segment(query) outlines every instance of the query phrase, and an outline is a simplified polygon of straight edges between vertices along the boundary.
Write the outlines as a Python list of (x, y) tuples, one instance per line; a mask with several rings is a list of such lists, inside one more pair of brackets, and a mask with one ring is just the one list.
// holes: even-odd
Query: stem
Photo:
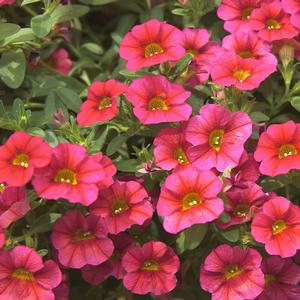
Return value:
[(19, 7), (32, 16), (36, 16), (38, 14), (36, 12), (29, 7), (25, 5), (26, 6), (19, 6)]
[(24, 104), (24, 108), (26, 109), (37, 108), (44, 108), (44, 104), (42, 103), (32, 103), (28, 102), (30, 103)]

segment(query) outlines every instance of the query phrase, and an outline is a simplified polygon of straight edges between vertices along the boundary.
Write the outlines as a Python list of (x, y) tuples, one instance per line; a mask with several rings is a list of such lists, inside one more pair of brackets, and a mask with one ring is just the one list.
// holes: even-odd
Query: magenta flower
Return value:
[(258, 143), (257, 148), (254, 154), (254, 158), (258, 161), (261, 161), (259, 169), (262, 174), (273, 176), (287, 173), (292, 169), (300, 169), (300, 124), (289, 121), (282, 124), (274, 124), (269, 126), (266, 131), (261, 134)]
[(290, 39), (298, 35), (298, 31), (292, 26), (290, 19), (290, 15), (285, 13), (283, 9), (283, 4), (279, 1), (273, 1), (270, 3), (262, 3), (261, 7), (254, 10), (251, 15), (251, 19), (249, 23), (252, 30), (258, 31), (258, 36), (265, 41), (272, 42), (276, 40), (286, 39)]
[(290, 259), (283, 259), (277, 256), (272, 256), (264, 259), (261, 267), (265, 277), (265, 286), (264, 290), (255, 300), (284, 300), (282, 299), (291, 300), (296, 300), (300, 299), (300, 287), (297, 285), (300, 279), (300, 268)]
[(68, 200), (72, 203), (80, 203), (84, 205), (89, 205), (97, 199), (98, 191), (97, 183), (104, 178), (105, 174), (103, 167), (92, 158), (88, 156), (85, 148), (76, 144), (60, 144), (55, 147), (53, 157), (49, 166), (39, 171), (32, 182), (33, 186), (40, 197), (47, 199), (55, 199), (64, 198)]
[(153, 211), (152, 205), (149, 200), (148, 194), (142, 185), (135, 181), (122, 182), (120, 181), (115, 181), (113, 185), (106, 189), (101, 191), (97, 200), (97, 201), (90, 206), (90, 212), (103, 218), (107, 226), (109, 233), (116, 234), (130, 228), (134, 224), (142, 225), (146, 220), (152, 217)]
[(168, 293), (175, 288), (177, 280), (175, 274), (178, 271), (180, 263), (178, 258), (174, 251), (163, 243), (158, 241), (151, 241), (146, 243), (141, 247), (132, 247), (128, 249), (126, 254), (122, 257), (122, 265), (126, 272), (126, 273), (123, 279), (123, 284), (127, 289), (136, 294), (143, 294), (151, 293), (155, 295), (160, 295)]
[(299, 29), (300, 29), (300, 1), (298, 0), (282, 0), (282, 4), (284, 11), (292, 15), (291, 17), (291, 21), (292, 25)]
[(118, 279), (122, 279), (126, 273), (121, 263), (121, 259), (128, 249), (130, 247), (134, 245), (134, 241), (131, 236), (125, 233), (120, 233), (117, 235), (111, 235), (110, 237), (114, 244), (114, 252), (112, 256), (105, 262), (101, 264), (96, 266), (88, 265), (82, 268), (81, 273), (82, 271), (82, 277), (89, 283), (93, 285), (97, 285), (101, 283), (106, 279), (111, 276), (112, 276)]
[(249, 248), (243, 250), (238, 246), (233, 247), (223, 244), (214, 249), (206, 258), (200, 269), (200, 284), (203, 289), (211, 293), (213, 300), (234, 300), (255, 299), (262, 291), (264, 287), (264, 275), (260, 268), (262, 259), (261, 255), (256, 250)]
[(69, 282), (68, 273), (67, 273), (64, 271), (62, 271), (62, 280), (59, 286), (58, 286), (54, 289), (53, 290), (55, 296), (55, 300), (68, 300), (69, 298)]
[(270, 63), (262, 63), (262, 61), (251, 58), (243, 58), (233, 52), (226, 52), (218, 57), (218, 63), (211, 70), (211, 75), (213, 82), (225, 87), (230, 86), (234, 86), (239, 89), (244, 90), (252, 90), (259, 87), (262, 82), (273, 73), (276, 71), (276, 66), (274, 62)]
[(0, 250), (0, 299), (18, 300), (22, 299), (27, 300), (38, 300), (45, 299), (54, 300), (54, 296), (53, 289), (59, 285), (62, 279), (61, 272), (57, 265), (54, 261), (50, 260), (43, 262), (41, 257), (34, 249), (24, 246), (17, 246), (9, 252), (6, 250)]
[(32, 136), (22, 131), (17, 131), (10, 136), (4, 145), (0, 146), (0, 182), (4, 182), (11, 186), (22, 186), (29, 182), (37, 169), (48, 165), (52, 156), (52, 148), (46, 143), (45, 143), (41, 137)]
[(14, 4), (15, 0), (0, 0), (0, 7), (4, 5), (10, 5)]
[(165, 122), (187, 121), (192, 112), (192, 107), (184, 102), (190, 97), (191, 93), (187, 91), (179, 84), (169, 82), (164, 76), (158, 75), (154, 76), (146, 75), (144, 77), (133, 80), (126, 93), (129, 102), (134, 105), (133, 112), (142, 124), (155, 124)]
[(62, 75), (67, 75), (71, 69), (73, 64), (71, 58), (70, 60), (68, 52), (65, 49), (61, 48), (59, 48), (48, 58), (47, 63), (50, 65), (60, 73), (64, 74)]
[(130, 70), (138, 70), (144, 67), (147, 67), (159, 64), (164, 62), (177, 60), (184, 56), (185, 51), (183, 47), (181, 46), (182, 34), (180, 30), (173, 26), (155, 19), (152, 19), (142, 24), (134, 26), (130, 32), (125, 35), (120, 45), (119, 55), (127, 61), (126, 67)]
[(265, 202), (261, 211), (255, 215), (251, 225), (251, 232), (255, 240), (261, 243), (265, 244), (266, 251), (271, 255), (279, 255), (282, 257), (290, 257), (295, 255), (297, 250), (300, 249), (300, 208), (292, 203), (287, 199), (282, 197), (272, 197), (269, 201)]
[(4, 245), (6, 240), (5, 231), (4, 229), (0, 227), (0, 250)]
[(52, 243), (54, 247), (58, 252), (58, 261), (64, 266), (74, 268), (81, 268), (86, 265), (98, 265), (109, 259), (113, 252), (114, 248), (112, 241), (107, 236), (107, 229), (100, 218), (94, 215), (90, 215), (86, 217), (78, 210), (68, 210), (63, 217), (59, 219), (54, 223), (51, 238)]
[(24, 187), (8, 187), (4, 184), (0, 182), (0, 228), (7, 228), (10, 224), (19, 219), (23, 217), (30, 209), (30, 207), (26, 197), (26, 193)]
[(204, 169), (208, 170), (214, 167), (219, 171), (222, 172), (229, 167), (236, 167), (239, 163), (240, 158), (244, 150), (244, 144), (251, 134), (252, 130), (252, 121), (246, 113), (238, 112), (232, 113), (223, 107), (212, 104), (208, 104), (201, 107), (198, 115), (191, 118), (185, 132), (186, 140), (195, 146), (188, 149), (188, 154), (191, 159), (193, 165), (199, 169)]
[(216, 219), (220, 216), (224, 209), (224, 202), (218, 197), (218, 193), (221, 192), (222, 184), (217, 177), (210, 171), (198, 171), (194, 169), (186, 169), (168, 176), (161, 190), (161, 192), (157, 206), (157, 211), (160, 216), (164, 217), (163, 226), (166, 231), (174, 234), (179, 232), (184, 229), (188, 228), (195, 224), (207, 223)]
[(104, 82), (98, 81), (93, 82), (90, 86), (88, 90), (88, 94), (87, 99), (80, 107), (80, 111), (77, 116), (77, 121), (80, 126), (89, 126), (94, 124), (98, 122), (103, 122), (112, 119), (116, 116), (117, 112), (118, 103), (117, 102), (117, 97), (125, 92), (127, 88), (126, 84), (124, 84), (113, 79)]

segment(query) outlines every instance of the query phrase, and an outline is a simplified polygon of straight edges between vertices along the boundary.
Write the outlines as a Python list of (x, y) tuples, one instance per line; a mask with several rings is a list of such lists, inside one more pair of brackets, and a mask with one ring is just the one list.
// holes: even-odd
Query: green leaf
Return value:
[(61, 87), (55, 91), (56, 94), (65, 106), (71, 110), (75, 112), (79, 112), (80, 108), (80, 106), (82, 103), (81, 99), (77, 93), (72, 90), (67, 88)]
[(257, 123), (265, 122), (269, 120), (269, 117), (263, 113), (261, 112), (254, 112), (250, 113), (250, 116), (253, 121)]
[(0, 40), (2, 40), (9, 36), (10, 36), (16, 33), (20, 30), (20, 26), (16, 25), (17, 24), (7, 23), (2, 23), (1, 21), (0, 26)]
[(3, 53), (0, 62), (0, 76), (4, 83), (11, 88), (15, 89), (19, 87), (22, 83), (24, 79), (25, 75), (26, 65), (26, 61), (25, 56), (22, 50), (18, 49), (19, 50), (12, 50)]
[(30, 234), (37, 233), (41, 233), (50, 231), (53, 223), (59, 218), (61, 217), (61, 214), (57, 213), (49, 213), (51, 214), (46, 214), (42, 215), (39, 217), (35, 218), (35, 219), (31, 225), (30, 231), (29, 229)]
[(21, 6), (23, 6), (33, 3), (40, 2), (40, 0), (23, 0), (21, 4)]
[(230, 228), (230, 229), (222, 231), (220, 231), (221, 234), (227, 241), (235, 243), (236, 242), (239, 240), (239, 229), (237, 228)]
[(51, 146), (53, 147), (57, 146), (58, 142), (58, 140), (56, 136), (52, 131), (48, 130), (47, 131), (46, 129), (44, 138), (47, 143)]
[(98, 44), (94, 43), (86, 43), (82, 45), (82, 48), (85, 49), (94, 54), (99, 55), (103, 54), (103, 50)]
[(103, 5), (115, 2), (118, 0), (78, 0), (82, 3), (89, 5)]
[(110, 142), (107, 147), (106, 152), (107, 155), (110, 156), (119, 150), (120, 147), (127, 141), (128, 137), (129, 136), (124, 135), (120, 135), (115, 137), (110, 141)]
[(138, 161), (134, 159), (129, 159), (127, 160), (123, 159), (119, 161), (114, 161), (114, 163), (119, 171), (124, 172), (136, 172), (139, 166), (140, 165)]
[(26, 130), (29, 134), (30, 134), (34, 136), (38, 136), (43, 137), (45, 136), (45, 132), (40, 128), (38, 127), (32, 127)]
[(291, 101), (291, 105), (298, 111), (300, 111), (300, 96), (295, 96), (297, 97), (293, 97)]
[(49, 34), (51, 30), (53, 23), (53, 21), (50, 15), (48, 14), (44, 14), (42, 15), (38, 15), (32, 18), (31, 21), (31, 26), (33, 31), (37, 37), (42, 38)]
[(51, 15), (52, 21), (53, 19), (53, 24), (69, 21), (73, 19), (78, 18), (84, 15), (89, 12), (89, 7), (81, 5), (75, 5), (60, 5), (56, 7), (56, 8)]
[(3, 44), (4, 42), (4, 45), (15, 43), (27, 42), (35, 39), (36, 37), (31, 28), (23, 28), (16, 32), (15, 34), (11, 35), (4, 39)]
[(290, 95), (292, 95), (300, 93), (300, 81), (298, 81), (293, 87), (290, 92)]
[(192, 56), (192, 55), (188, 53), (176, 63), (170, 73), (170, 76), (178, 76), (184, 71), (185, 71), (188, 66), (191, 62), (193, 57)]

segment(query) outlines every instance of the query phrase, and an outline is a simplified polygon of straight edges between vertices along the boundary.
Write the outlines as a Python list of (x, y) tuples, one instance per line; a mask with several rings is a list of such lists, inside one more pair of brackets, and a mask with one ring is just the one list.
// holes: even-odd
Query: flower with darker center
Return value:
[(180, 163), (180, 164), (185, 165), (189, 164), (189, 161), (185, 153), (182, 148), (178, 147), (180, 148), (175, 149), (174, 154), (175, 159)]
[(240, 217), (245, 217), (249, 214), (250, 208), (250, 206), (246, 204), (238, 204), (235, 209), (233, 213), (235, 216)]
[(147, 44), (144, 49), (144, 54), (145, 58), (150, 58), (156, 55), (164, 53), (164, 51), (162, 47), (161, 47), (159, 43), (153, 42), (148, 44)]
[(158, 110), (165, 110), (165, 111), (169, 109), (167, 104), (166, 103), (166, 99), (162, 97), (156, 96), (158, 97), (154, 97), (149, 101), (148, 106), (148, 110), (153, 110), (151, 111)]
[(272, 283), (276, 281), (276, 278), (274, 274), (266, 274), (264, 275), (265, 281), (265, 285), (266, 287), (270, 285)]
[(21, 280), (30, 281), (28, 280), (33, 281), (34, 279), (34, 277), (32, 273), (23, 268), (19, 268), (17, 269), (13, 272), (12, 277), (17, 279)]
[(195, 49), (190, 49), (186, 50), (186, 53), (191, 54), (193, 58), (198, 54), (198, 51)]
[(182, 200), (182, 210), (186, 211), (187, 210), (191, 209), (193, 207), (201, 204), (202, 202), (202, 200), (198, 193), (194, 192), (190, 192), (185, 195)]
[(229, 280), (235, 277), (240, 275), (244, 270), (243, 269), (240, 265), (236, 264), (235, 264), (228, 266), (225, 270), (224, 275), (226, 280)]
[(112, 203), (111, 207), (112, 215), (115, 216), (120, 214), (128, 210), (129, 208), (128, 204), (122, 199), (117, 199)]
[(103, 109), (112, 107), (112, 105), (111, 98), (107, 96), (105, 96), (100, 99), (98, 109), (101, 110)]
[(279, 30), (281, 28), (281, 24), (276, 20), (271, 18), (272, 19), (268, 19), (266, 23), (266, 28), (269, 30)]
[(234, 70), (233, 77), (235, 78), (241, 83), (243, 83), (251, 74), (252, 73), (248, 70), (243, 70), (239, 69), (235, 71)]
[(74, 239), (77, 242), (91, 240), (95, 239), (95, 237), (92, 233), (88, 231), (84, 231), (80, 229), (76, 231)]
[(6, 187), (7, 186), (3, 183), (0, 183), (0, 193), (3, 193)]
[(282, 220), (277, 220), (277, 221), (273, 223), (272, 227), (272, 231), (273, 235), (277, 235), (281, 233), (287, 229), (287, 224)]
[(19, 153), (21, 154), (17, 154), (15, 158), (12, 160), (12, 164), (16, 166), (21, 166), (19, 167), (27, 168), (29, 164), (29, 157), (28, 155), (24, 153)]
[(209, 136), (209, 143), (210, 147), (214, 149), (214, 150), (218, 152), (220, 150), (222, 141), (224, 134), (224, 130), (222, 129), (216, 129), (212, 131)]
[(77, 178), (76, 174), (73, 170), (66, 168), (62, 168), (64, 169), (60, 169), (56, 174), (54, 178), (54, 181), (60, 183), (67, 183), (73, 185), (77, 185)]
[(293, 156), (297, 154), (298, 153), (296, 147), (292, 144), (285, 144), (281, 146), (279, 150), (279, 154), (278, 155), (279, 159), (283, 159), (289, 156)]
[(142, 266), (141, 268), (142, 270), (153, 271), (158, 271), (159, 269), (159, 265), (155, 260), (151, 259), (150, 260), (146, 260), (144, 261)]
[(255, 58), (255, 55), (249, 51), (241, 51), (240, 53), (239, 51), (239, 56), (243, 58)]
[(249, 20), (252, 12), (253, 10), (253, 8), (251, 7), (247, 7), (243, 9), (242, 14), (242, 19), (245, 20)]

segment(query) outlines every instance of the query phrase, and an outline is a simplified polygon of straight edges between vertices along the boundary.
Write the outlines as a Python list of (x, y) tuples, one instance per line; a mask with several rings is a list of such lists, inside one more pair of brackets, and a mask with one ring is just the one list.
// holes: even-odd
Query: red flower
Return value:
[(284, 10), (288, 13), (292, 15), (291, 17), (291, 21), (292, 25), (293, 25), (299, 29), (300, 29), (300, 1), (298, 0), (282, 0), (282, 5)]
[(61, 48), (60, 48), (57, 50), (48, 58), (47, 63), (50, 65), (59, 72), (63, 74), (63, 75), (67, 75), (71, 69), (72, 67), (72, 60), (69, 59), (69, 55), (67, 51), (65, 49)]

